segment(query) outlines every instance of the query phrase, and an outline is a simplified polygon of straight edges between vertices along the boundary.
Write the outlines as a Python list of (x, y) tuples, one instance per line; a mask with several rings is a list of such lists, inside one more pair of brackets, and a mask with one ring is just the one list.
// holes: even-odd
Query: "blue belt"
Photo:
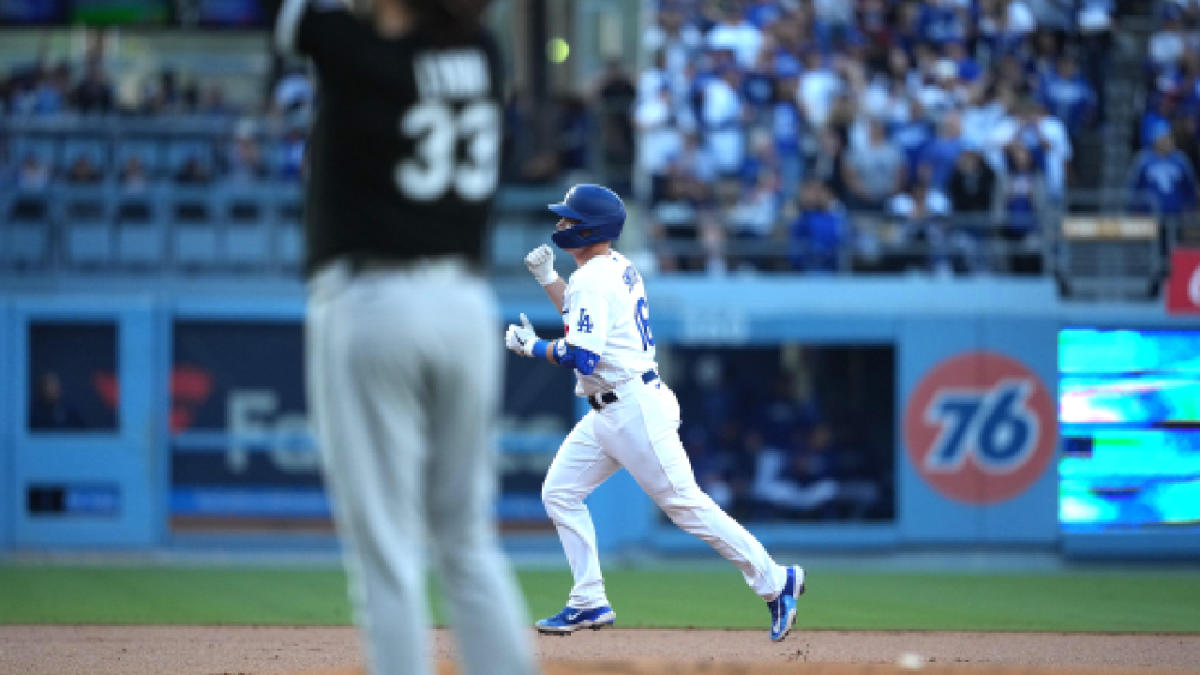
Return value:
[[(599, 395), (590, 395), (587, 399), (589, 403), (594, 410), (600, 410), (605, 406), (619, 401), (617, 394), (610, 390)], [(652, 370), (647, 370), (640, 376), (643, 383), (648, 384), (658, 379), (658, 375), (656, 371)]]

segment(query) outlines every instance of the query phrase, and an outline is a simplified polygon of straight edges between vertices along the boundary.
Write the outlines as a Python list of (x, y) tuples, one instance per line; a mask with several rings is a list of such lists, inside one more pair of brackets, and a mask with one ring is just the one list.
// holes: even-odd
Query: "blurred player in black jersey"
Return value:
[(308, 252), (307, 376), (310, 402), (338, 530), (343, 540), (356, 618), (365, 635), (370, 673), (430, 673), (425, 577), (425, 550), (440, 573), (465, 672), (481, 674), (533, 673), (534, 669), (522, 602), (498, 545), (492, 512), (496, 484), (494, 430), (501, 367), (495, 299), (479, 275), (488, 211), (498, 183), (501, 82), (496, 44), (479, 23), (485, 0), (375, 0), (368, 15), (355, 14), (331, 0), (285, 0), (277, 18), (276, 39), (281, 50), (310, 57), (317, 73), (317, 106), (309, 144), (305, 218)]

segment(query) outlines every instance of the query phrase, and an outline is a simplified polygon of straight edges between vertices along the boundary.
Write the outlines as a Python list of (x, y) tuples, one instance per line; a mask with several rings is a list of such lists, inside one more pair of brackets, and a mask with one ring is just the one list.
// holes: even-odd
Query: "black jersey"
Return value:
[(498, 181), (501, 132), (501, 75), (496, 44), (486, 30), (458, 44), (434, 43), (418, 30), (397, 38), (382, 38), (371, 24), (342, 9), (315, 9), (302, 0), (288, 0), (282, 12), (293, 15), (279, 23), (279, 42), (312, 59), (317, 73), (317, 103), (306, 155), (308, 175), (305, 204), (308, 273), (338, 256), (403, 261), (434, 256), (459, 255), (477, 266), (482, 260), (488, 215)]

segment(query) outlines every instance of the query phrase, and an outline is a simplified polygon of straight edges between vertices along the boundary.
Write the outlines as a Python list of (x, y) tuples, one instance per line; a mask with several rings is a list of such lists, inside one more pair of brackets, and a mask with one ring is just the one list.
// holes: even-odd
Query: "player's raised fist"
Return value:
[(533, 345), (538, 339), (536, 334), (526, 315), (523, 312), (520, 316), (522, 325), (510, 324), (507, 329), (505, 336), (505, 343), (507, 348), (523, 356), (532, 356)]
[(554, 268), (554, 252), (549, 245), (543, 244), (528, 252), (524, 260), (527, 267), (538, 282), (544, 286), (552, 283), (560, 277)]

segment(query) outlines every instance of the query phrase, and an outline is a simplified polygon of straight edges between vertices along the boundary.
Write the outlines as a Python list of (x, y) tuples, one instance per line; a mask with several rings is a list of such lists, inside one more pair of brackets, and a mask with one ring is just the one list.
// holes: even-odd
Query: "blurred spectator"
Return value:
[(183, 111), (183, 96), (178, 84), (178, 77), (176, 72), (169, 68), (164, 68), (159, 75), (157, 86), (153, 91), (149, 100), (149, 110), (153, 113), (177, 113)]
[(834, 194), (840, 197), (845, 195), (844, 183), (840, 169), (843, 160), (844, 146), (841, 136), (835, 131), (831, 129), (825, 129), (820, 132), (817, 138), (817, 147), (812, 156), (812, 160), (805, 172), (805, 176), (821, 181), (832, 190)]
[(1025, 144), (1014, 142), (1005, 147), (1005, 168), (1000, 185), (1003, 214), (1002, 238), (1009, 242), (1009, 269), (1013, 271), (1030, 271), (1024, 261), (1028, 255), (1020, 249), (1020, 245), (1029, 242), (1040, 230), (1040, 217), (1045, 203), (1045, 192), (1044, 181), (1039, 167), (1035, 164), (1033, 154)]
[(836, 96), (841, 92), (842, 84), (837, 74), (827, 65), (826, 60), (819, 51), (810, 48), (803, 56), (804, 69), (799, 79), (798, 101), (807, 123), (813, 129), (822, 129), (828, 120)]
[(702, 121), (709, 152), (715, 161), (718, 172), (725, 176), (732, 176), (741, 170), (745, 155), (745, 141), (743, 123), (743, 108), (739, 94), (739, 73), (735, 67), (725, 65), (716, 77), (709, 79), (703, 91)]
[(948, 182), (947, 192), (954, 214), (989, 214), (996, 208), (994, 199), (997, 194), (995, 172), (983, 159), (978, 150), (968, 147), (958, 157)]
[(121, 168), (118, 177), (122, 191), (127, 194), (142, 194), (149, 188), (150, 178), (139, 155), (134, 154), (129, 157)]
[(861, 145), (853, 148), (844, 157), (841, 168), (843, 179), (848, 192), (849, 207), (853, 210), (859, 209), (875, 211), (883, 208), (885, 202), (902, 188), (905, 178), (905, 160), (900, 151), (888, 141), (885, 128), (881, 121), (872, 118), (869, 123), (868, 139)]
[(1178, 62), (1184, 54), (1186, 47), (1186, 38), (1183, 31), (1183, 24), (1177, 13), (1169, 12), (1159, 29), (1152, 34), (1148, 43), (1148, 54), (1151, 61), (1156, 67), (1163, 68), (1168, 67)]
[(837, 497), (838, 488), (825, 447), (796, 449), (766, 446), (756, 432), (747, 435), (746, 443), (754, 447), (754, 453), (757, 459), (753, 492), (755, 497), (773, 508), (791, 512), (819, 512)]
[[(919, 176), (908, 190), (897, 195), (890, 201), (888, 211), (898, 225), (898, 241), (906, 252), (899, 256), (899, 267), (904, 270), (916, 269), (938, 273), (961, 272), (966, 270), (965, 261), (957, 253), (967, 242), (953, 232), (948, 222), (950, 203), (943, 193), (931, 184), (925, 176)], [(912, 247), (915, 243), (928, 253), (922, 254), (914, 252)]]
[(740, 269), (767, 269), (769, 263), (766, 256), (765, 244), (773, 235), (779, 216), (779, 205), (776, 190), (776, 177), (773, 173), (765, 171), (760, 173), (755, 183), (751, 186), (742, 189), (741, 196), (728, 212), (728, 220), (735, 240), (739, 241), (741, 246), (748, 249), (748, 253), (731, 266)]
[(720, 21), (710, 29), (706, 36), (706, 45), (713, 50), (727, 50), (732, 52), (739, 66), (747, 69), (753, 66), (757, 59), (763, 40), (761, 31), (743, 18), (739, 2), (732, 0), (719, 0), (718, 7), (720, 14)]
[(22, 161), (16, 175), (16, 185), (22, 191), (29, 192), (43, 190), (49, 186), (51, 175), (50, 169), (36, 153), (28, 153)]
[(113, 111), (114, 103), (112, 86), (103, 70), (101, 62), (97, 59), (88, 60), (84, 77), (75, 88), (72, 95), (72, 102), (75, 108), (84, 113), (107, 113)]
[(699, 244), (699, 204), (688, 192), (687, 183), (681, 172), (677, 171), (666, 180), (663, 198), (656, 203), (651, 212), (651, 235), (659, 246), (658, 267), (665, 271), (695, 271), (703, 269), (703, 260), (698, 251)]
[(71, 70), (69, 64), (65, 62), (59, 62), (55, 67), (43, 80), (38, 89), (38, 112), (45, 114), (57, 114), (69, 110), (69, 95), (71, 79)]
[(964, 147), (961, 129), (961, 116), (956, 112), (950, 112), (944, 115), (938, 127), (937, 136), (927, 145), (922, 154), (918, 170), (921, 179), (928, 180), (930, 186), (940, 191), (945, 186), (959, 154)]
[(1069, 56), (1063, 55), (1058, 59), (1055, 71), (1044, 76), (1041, 85), (1043, 102), (1051, 114), (1063, 121), (1072, 137), (1077, 137), (1093, 120), (1096, 108), (1096, 97), (1094, 91), (1079, 71), (1077, 62)]
[(776, 84), (774, 101), (771, 116), (771, 131), (774, 143), (775, 154), (779, 163), (781, 186), (781, 194), (784, 201), (791, 201), (796, 195), (803, 172), (802, 141), (802, 118), (796, 102), (796, 78), (791, 77), (781, 80)]
[[(591, 138), (592, 125), (587, 105), (583, 98), (577, 95), (564, 95), (559, 102), (558, 129), (557, 147), (558, 151), (558, 165), (561, 170), (571, 172), (583, 171), (589, 168), (589, 150)], [(569, 179), (568, 182), (576, 182)]]
[(855, 4), (841, 0), (813, 0), (813, 31), (822, 52), (828, 53), (845, 45), (855, 31), (853, 23), (855, 16), (854, 12)]
[(303, 171), (305, 154), (306, 131), (302, 126), (291, 125), (279, 141), (278, 151), (279, 163), (279, 176), (285, 180), (294, 181), (299, 181)]
[(1045, 113), (1038, 101), (1026, 100), (1016, 106), (1015, 114), (1001, 121), (992, 139), (1002, 147), (1015, 142), (1024, 145), (1031, 155), (1031, 159), (1043, 175), (1047, 201), (1061, 205), (1065, 192), (1067, 164), (1072, 155), (1071, 143), (1066, 128), (1058, 118)]
[(1177, 108), (1177, 98), (1173, 95), (1166, 95), (1152, 101), (1146, 105), (1139, 123), (1139, 140), (1142, 148), (1150, 148), (1161, 132), (1169, 132), (1171, 127), (1171, 120), (1175, 117)]
[(665, 86), (658, 91), (638, 103), (635, 112), (635, 120), (638, 131), (638, 164), (648, 175), (651, 181), (649, 199), (652, 204), (661, 198), (668, 167), (672, 158), (681, 152), (681, 133), (675, 121), (670, 92)]
[(95, 184), (103, 181), (103, 176), (99, 168), (92, 161), (91, 157), (87, 153), (82, 153), (76, 157), (68, 168), (64, 177), (67, 182), (73, 184)]
[(800, 195), (799, 214), (790, 226), (789, 260), (793, 268), (800, 271), (835, 272), (841, 269), (840, 252), (848, 237), (848, 224), (845, 212), (827, 187), (818, 180), (810, 180), (805, 183)]
[(620, 192), (630, 181), (629, 174), (634, 158), (634, 135), (631, 108), (636, 98), (636, 90), (620, 59), (610, 59), (597, 88), (596, 99), (599, 105), (598, 117), (601, 153), (604, 167), (604, 175), (608, 177), (604, 182)]
[(212, 175), (208, 166), (203, 162), (197, 156), (193, 155), (188, 157), (179, 167), (174, 177), (175, 182), (182, 185), (201, 185), (208, 184), (212, 179)]
[(775, 84), (776, 80), (774, 52), (772, 48), (764, 48), (760, 53), (754, 67), (747, 71), (741, 82), (741, 89), (740, 94), (747, 107), (747, 119), (750, 124), (759, 125), (764, 125), (769, 123), (775, 98)]
[(797, 376), (790, 372), (782, 372), (775, 375), (771, 380), (769, 392), (763, 400), (755, 405), (756, 415), (753, 419), (757, 428), (761, 430), (767, 444), (779, 447), (786, 447), (791, 443), (797, 430), (806, 431), (814, 425), (819, 417), (816, 407), (801, 394)]
[(31, 395), (28, 427), (31, 431), (82, 429), (85, 425), (79, 413), (64, 402), (60, 377), (55, 372), (44, 372), (38, 377), (36, 390)]
[(664, 3), (660, 7), (657, 21), (648, 26), (643, 37), (643, 46), (651, 52), (661, 51), (663, 55), (662, 66), (668, 73), (682, 73), (693, 56), (701, 48), (703, 36), (697, 27), (684, 19), (683, 15), (677, 6)]
[(289, 69), (283, 73), (275, 84), (272, 96), (272, 103), (274, 110), (278, 113), (285, 114), (309, 107), (313, 102), (315, 95), (315, 90), (311, 80), (304, 69)]
[(1110, 70), (1109, 66), (1112, 41), (1112, 35), (1114, 0), (1081, 0), (1078, 4), (1077, 24), (1080, 35), (1083, 68), (1086, 79), (1096, 89), (1097, 99), (1097, 122), (1102, 121), (1106, 98), (1105, 93)]
[(925, 116), (919, 102), (914, 98), (909, 100), (906, 114), (902, 120), (893, 123), (890, 133), (891, 142), (903, 152), (906, 160), (905, 173), (910, 179), (916, 177), (921, 159), (934, 136), (933, 126)]
[(51, 178), (50, 168), (35, 154), (29, 153), (22, 161), (16, 172), (15, 181), (18, 192), (7, 215), (11, 220), (32, 221), (45, 221), (49, 211), (47, 192)]
[(751, 128), (746, 131), (746, 135), (750, 148), (744, 159), (739, 173), (744, 185), (749, 186), (755, 184), (764, 173), (768, 173), (775, 178), (777, 191), (779, 188), (778, 183), (781, 177), (779, 161), (775, 153), (775, 148), (770, 131), (764, 128)]
[(235, 130), (234, 138), (228, 152), (227, 167), (227, 174), (229, 179), (235, 182), (253, 182), (265, 179), (268, 175), (267, 165), (264, 159), (260, 144), (254, 134), (253, 121), (249, 120), (242, 120)]
[(682, 149), (678, 156), (673, 159), (672, 166), (680, 171), (689, 183), (700, 184), (690, 191), (693, 195), (697, 195), (697, 190), (702, 191), (706, 189), (704, 184), (710, 184), (717, 179), (717, 168), (714, 160), (706, 148), (700, 143), (700, 135), (693, 133), (684, 136)]
[(1004, 87), (997, 87), (995, 91), (989, 92), (983, 89), (978, 89), (970, 96), (961, 116), (962, 137), (965, 144), (983, 147), (991, 143), (997, 127), (1007, 115), (1008, 104), (1012, 97), (1011, 89)]
[(220, 83), (211, 83), (205, 88), (200, 100), (197, 112), (207, 115), (216, 116), (232, 115), (235, 111), (233, 107), (226, 102), (224, 89)]
[(1197, 200), (1196, 178), (1193, 167), (1185, 155), (1175, 148), (1170, 132), (1162, 128), (1155, 139), (1152, 149), (1141, 151), (1135, 159), (1129, 182), (1132, 201), (1139, 210), (1156, 212), (1163, 215), (1176, 215), (1196, 209)]

